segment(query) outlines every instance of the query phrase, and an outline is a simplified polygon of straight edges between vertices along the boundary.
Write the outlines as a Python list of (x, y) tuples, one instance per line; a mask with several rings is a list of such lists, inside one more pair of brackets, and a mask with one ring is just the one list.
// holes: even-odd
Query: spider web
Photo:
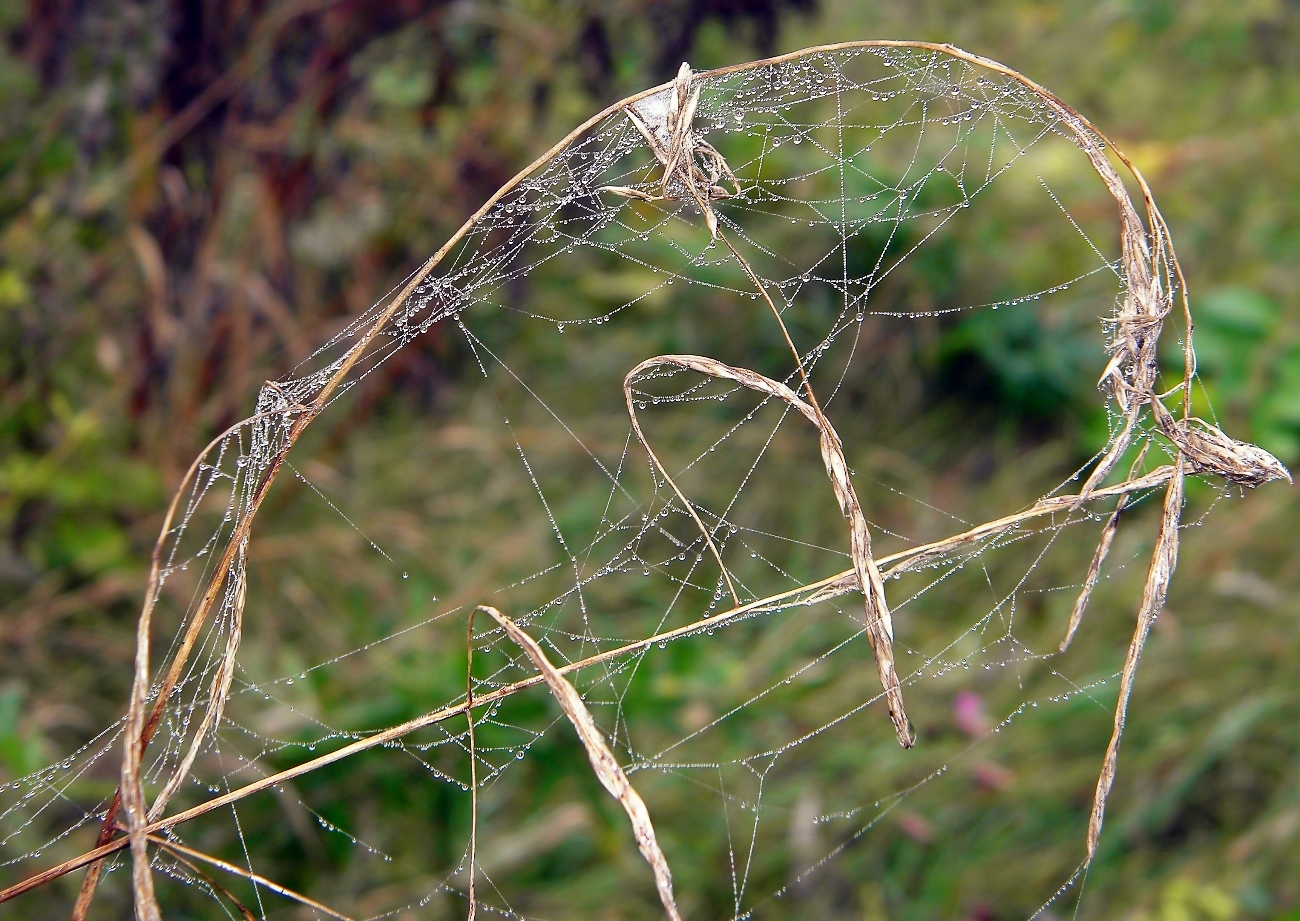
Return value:
[[(1111, 200), (1127, 192), (1097, 172), (1105, 141), (1046, 93), (1015, 77), (937, 48), (887, 46), (819, 50), (694, 78), (700, 97), (688, 127), (734, 174), (736, 188), (701, 197), (660, 162), (681, 112), (674, 85), (643, 95), (589, 123), (492, 200), (432, 262), (258, 397), (256, 415), (218, 438), (197, 463), (165, 526), (149, 600), (137, 711), (46, 770), (4, 784), (0, 818), (7, 876), (16, 880), (84, 849), (110, 812), (123, 738), (151, 735), (139, 769), (150, 823), (189, 810), (194, 821), (159, 825), (149, 852), (159, 897), (213, 917), (238, 917), (227, 882), (256, 918), (290, 905), (273, 884), (287, 845), (263, 799), (276, 796), (295, 836), (347, 851), (348, 876), (305, 893), (354, 918), (458, 916), (474, 873), (478, 910), (508, 917), (573, 916), (571, 909), (537, 904), (510, 874), (575, 830), (610, 829), (604, 856), (638, 912), (654, 914), (655, 894), (621, 816), (594, 812), (590, 768), (527, 655), (486, 617), (472, 622), (473, 740), (465, 717), (465, 623), (476, 606), (489, 603), (517, 623), (572, 680), (630, 781), (646, 799), (687, 917), (796, 917), (844, 884), (843, 866), (905, 832), (927, 835), (920, 812), (969, 795), (956, 779), (991, 746), (1034, 769), (1015, 730), (1047, 709), (1108, 727), (1117, 659), (1063, 659), (1058, 612), (1079, 594), (1088, 551), (1121, 494), (1132, 507), (1170, 480), (1157, 465), (1178, 456), (1150, 419), (1109, 400), (1110, 439), (1098, 456), (1140, 483), (1076, 508), (1085, 468), (1038, 496), (1043, 474), (1025, 475), (1012, 506), (1024, 514), (982, 530), (960, 504), (916, 485), (860, 399), (871, 386), (872, 336), (927, 336), (953, 315), (1032, 311), (1064, 338), (1080, 317), (1106, 317), (1081, 368), (1099, 373), (1120, 336), (1134, 288)], [(843, 516), (818, 453), (818, 433), (792, 402), (670, 359), (688, 353), (751, 372), (817, 401), (842, 440), (892, 611), (897, 674), (921, 741), (908, 753), (897, 747), (875, 669)], [(459, 368), (427, 431), (400, 428), (340, 451), (349, 411), (390, 358), (431, 336)], [(352, 764), (391, 764), (450, 815), (435, 844), (353, 815), (339, 822), (314, 773), (338, 778)], [(1084, 820), (1078, 812), (1079, 865), (1049, 867), (1026, 884), (1025, 905), (1052, 906), (1081, 877)], [(1051, 260), (1027, 269), (1013, 253), (977, 251), (990, 220), (1020, 228)], [(1159, 232), (1149, 234), (1150, 284), (1167, 313), (1178, 286)], [(970, 689), (984, 671), (1019, 704), (982, 722)], [(938, 302), (917, 292), (946, 270), (971, 284)], [(105, 889), (129, 887), (130, 857), (118, 851), (105, 862)], [(367, 706), (414, 672), (423, 676), (402, 707)], [(303, 660), (287, 665), (263, 620), (294, 635)], [(537, 779), (572, 775), (573, 790), (537, 801)], [(956, 693), (968, 732), (946, 734)], [(347, 687), (349, 704), (325, 708), (317, 695)], [(186, 848), (222, 851), (229, 866), (207, 864)], [(938, 256), (972, 250), (962, 273)], [(1130, 546), (1106, 574), (1124, 572), (1138, 550)], [(873, 762), (844, 764), (844, 751), (870, 752)], [(466, 821), (478, 817), (473, 859)]]

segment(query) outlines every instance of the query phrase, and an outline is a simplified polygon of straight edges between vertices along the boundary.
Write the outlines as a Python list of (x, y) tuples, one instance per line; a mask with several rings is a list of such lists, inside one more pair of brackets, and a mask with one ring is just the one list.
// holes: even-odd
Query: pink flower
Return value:
[(897, 823), (904, 834), (919, 844), (926, 844), (934, 840), (935, 832), (933, 824), (919, 814), (911, 810), (904, 809), (899, 811), (896, 817)]
[(980, 737), (987, 733), (992, 727), (984, 711), (984, 704), (982, 698), (977, 694), (971, 691), (961, 691), (955, 697), (953, 703), (953, 720), (959, 730), (971, 737)]

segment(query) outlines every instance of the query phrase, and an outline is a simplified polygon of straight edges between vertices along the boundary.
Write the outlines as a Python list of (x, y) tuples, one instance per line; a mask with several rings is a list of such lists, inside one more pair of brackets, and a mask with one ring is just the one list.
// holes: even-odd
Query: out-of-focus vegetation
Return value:
[[(122, 712), (147, 557), (170, 489), (206, 439), (247, 413), (259, 381), (281, 375), (418, 265), (503, 181), (599, 106), (670, 76), (683, 57), (700, 69), (823, 41), (883, 37), (943, 40), (1011, 64), (1071, 103), (1112, 136), (1145, 173), (1168, 220), (1192, 290), (1202, 381), (1197, 408), (1294, 465), (1300, 455), (1300, 5), (1284, 2), (898, 3), (667, 0), (603, 3), (486, 2), (74, 3), (0, 4), (0, 302), (0, 773), (12, 778), (62, 755)], [(1081, 917), (1151, 919), (1300, 918), (1300, 622), (1300, 505), (1284, 485), (1216, 506), (1205, 527), (1189, 529), (1168, 607), (1143, 662), (1102, 853), (1087, 879)], [(957, 779), (927, 788), (770, 913), (795, 917), (1026, 917), (1076, 861), (1107, 722), (1084, 704), (1030, 720)], [(1098, 327), (1009, 311), (959, 315), (914, 338), (881, 324), (860, 385), (876, 418), (896, 403), (894, 430), (931, 467), (910, 468), (908, 488), (970, 520), (1001, 511), (1029, 480), (1044, 489), (1096, 449), (1104, 422), (1095, 382)], [(484, 462), (431, 443), (418, 429), (458, 402), (466, 355), (436, 330), (374, 375), (323, 440), (310, 476), (361, 505), (392, 506), (417, 482), (431, 494), (479, 487)], [(524, 911), (553, 917), (651, 917), (654, 900), (627, 905), (611, 864), (629, 855), (622, 829), (583, 772), (581, 750), (551, 737), (535, 763), (536, 820), (518, 833), (542, 857), (492, 856)], [(313, 775), (303, 786), (326, 817), (400, 855), (393, 881), (453, 865), (461, 849), (465, 802), (374, 759)], [(338, 618), (317, 625), (275, 612), (249, 628), (246, 669), (284, 675), (312, 662), (314, 630), (352, 648), (393, 632), (438, 584), (414, 578), (403, 596), (358, 560), (337, 579), (373, 590), (337, 600)], [(377, 725), (413, 715), (463, 682), (463, 652), (394, 654), (383, 675), (343, 672), (311, 688), (311, 707), (332, 725)], [(651, 713), (677, 734), (706, 718), (710, 688), (746, 688), (779, 651), (761, 646), (754, 659), (661, 661)], [(323, 845), (267, 807), (248, 821), (282, 829), (277, 879), (317, 893), (346, 892), (364, 853), (331, 837)], [(978, 708), (1002, 716), (1026, 693), (976, 683), (938, 688), (922, 738), (936, 764), (960, 751)], [(827, 783), (868, 768), (887, 792), (916, 772), (893, 748), (839, 738), (817, 749)], [(1097, 596), (1081, 644), (1119, 663), (1131, 625), (1137, 567)], [(293, 521), (270, 532), (265, 561), (348, 547), (352, 535)], [(731, 911), (716, 865), (677, 864), (682, 903), (701, 919)], [(943, 302), (966, 254), (937, 254), (893, 296)], [(671, 855), (715, 846), (685, 803), (658, 819)], [(433, 556), (446, 538), (399, 514), (373, 523), (414, 558)], [(287, 567), (254, 587), (300, 615), (316, 601)], [(1006, 266), (1034, 252), (1010, 248), (1011, 229), (980, 239), (981, 257)], [(645, 335), (658, 346), (700, 334), (682, 318), (663, 317)], [(775, 844), (758, 872), (775, 890), (789, 873)], [(75, 881), (29, 897), (62, 910)], [(822, 704), (793, 691), (789, 704), (813, 723)], [(100, 911), (121, 910), (122, 888), (110, 878)], [(1140, 557), (1144, 536), (1135, 530), (1115, 558)], [(609, 281), (593, 274), (576, 287), (595, 298)], [(5, 917), (34, 916), (30, 901), (0, 908)], [(378, 890), (363, 894), (353, 911), (384, 904)], [(388, 592), (388, 614), (359, 600)], [(813, 846), (790, 833), (795, 856)]]
[[(282, 375), (432, 253), (501, 183), (594, 110), (671, 72), (705, 24), (722, 24), (742, 57), (773, 50), (779, 16), (802, 5), (795, 2), (612, 4), (290, 2), (278, 3), (5, 3), (0, 10), (6, 37), (0, 74), (2, 261), (0, 265), (0, 446), (4, 638), (21, 695), (103, 696), (93, 715), (57, 709), (30, 727), (36, 734), (73, 719), (81, 732), (118, 709), (143, 570), (166, 497), (207, 439), (245, 415), (260, 381)], [(362, 425), (382, 399), (430, 406), (447, 374), (437, 336), (387, 367), (354, 419)], [(72, 659), (86, 669), (55, 667)]]

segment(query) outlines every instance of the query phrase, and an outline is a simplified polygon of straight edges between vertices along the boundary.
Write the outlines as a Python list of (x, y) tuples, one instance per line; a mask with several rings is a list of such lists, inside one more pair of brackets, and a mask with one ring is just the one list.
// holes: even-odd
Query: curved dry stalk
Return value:
[[(806, 405), (785, 387), (774, 389), (776, 382), (757, 374), (747, 383), (730, 372), (743, 371), (701, 358), (696, 365), (683, 365), (710, 374), (704, 367), (716, 365), (720, 375), (780, 398), (806, 413), (820, 432), (820, 452), (844, 516), (851, 521), (851, 554), (864, 597), (865, 623), (899, 741), (907, 749), (915, 743), (914, 731), (906, 715), (892, 656), (892, 626), (880, 574), (871, 553), (870, 536), (856, 494), (848, 479), (842, 443), (819, 405), (805, 365), (776, 306), (761, 279), (725, 234), (721, 234), (711, 200), (722, 195), (714, 195), (719, 173), (729, 176), (739, 192), (739, 185), (724, 158), (694, 133), (693, 121), (701, 89), (690, 92), (690, 67), (683, 63), (675, 85), (674, 102), (667, 113), (666, 126), (671, 140), (666, 149), (630, 106), (625, 110), (664, 167), (661, 196), (668, 197), (669, 182), (675, 178), (690, 190), (714, 240), (719, 237), (769, 307), (794, 358), (808, 398)], [(624, 378), (624, 395), (634, 432), (697, 523), (723, 573), (736, 605), (740, 602), (712, 537), (647, 443), (637, 420), (631, 390), (635, 369)], [(696, 167), (694, 150), (704, 147), (714, 168), (708, 177)], [(698, 356), (673, 356), (688, 360)]]
[[(231, 426), (211, 440), (190, 465), (173, 495), (164, 516), (158, 538), (151, 552), (151, 563), (137, 636), (143, 635), (147, 643), (152, 625), (152, 615), (161, 587), (162, 562), (161, 557), (166, 537), (172, 527), (183, 496), (199, 472), (204, 459), (224, 441), (244, 426), (266, 419), (270, 413), (260, 413)], [(179, 677), (182, 664), (197, 637), (200, 623), (195, 617), (182, 640), (176, 663), (165, 678), (155, 706), (139, 730), (140, 760), (161, 716), (166, 700)], [(72, 921), (84, 921), (103, 869), (101, 862), (92, 864), (79, 890), (72, 914)], [(122, 792), (120, 786), (109, 803), (96, 840), (97, 847), (107, 844), (117, 831), (117, 820), (122, 804)], [(137, 645), (136, 667), (139, 672), (141, 661)], [(148, 656), (146, 648), (143, 663), (147, 671)], [(137, 705), (133, 686), (133, 695), (129, 706)], [(234, 558), (231, 550), (227, 564)], [(126, 739), (135, 738), (128, 733)]]
[[(851, 568), (805, 585), (776, 593), (683, 626), (592, 655), (557, 668), (558, 674), (565, 675), (690, 635), (702, 633), (759, 612), (817, 603), (859, 590), (856, 570)], [(428, 713), (359, 740), (176, 813), (149, 823), (144, 829), (149, 834), (175, 827), (321, 768), (404, 737), (416, 731), (467, 713), (463, 702)], [(1012, 531), (1035, 519), (1071, 510), (1079, 496), (1064, 495), (1040, 501), (1027, 510), (991, 521), (943, 539), (885, 555), (878, 560), (884, 578), (894, 578), (930, 565), (963, 548)], [(0, 904), (83, 867), (95, 864), (127, 847), (130, 839), (116, 838), (0, 891)], [(1096, 490), (1090, 498), (1095, 501), (1159, 487), (1170, 482), (1174, 468), (1168, 464), (1131, 481)], [(515, 682), (474, 698), (473, 707), (485, 707), (544, 682), (540, 675)]]
[(891, 719), (900, 743), (906, 749), (915, 744), (915, 733), (906, 714), (892, 650), (893, 631), (891, 618), (884, 596), (883, 579), (872, 555), (866, 521), (851, 481), (839, 436), (821, 411), (803, 400), (787, 386), (748, 369), (734, 367), (706, 357), (691, 355), (663, 355), (641, 362), (624, 378), (624, 388), (634, 428), (643, 442), (631, 396), (631, 382), (650, 368), (667, 365), (688, 369), (711, 377), (733, 381), (747, 388), (781, 400), (800, 412), (818, 429), (820, 454), (842, 513), (851, 525), (851, 558), (864, 599), (866, 632), (874, 655)]
[(886, 697), (889, 712), (900, 743), (905, 749), (915, 745), (915, 732), (906, 714), (893, 661), (892, 646), (892, 622), (880, 572), (872, 553), (870, 534), (860, 504), (847, 476), (847, 465), (840, 440), (817, 400), (805, 365), (779, 310), (758, 275), (725, 234), (717, 233), (770, 309), (793, 356), (820, 434), (819, 449), (844, 517), (850, 521), (851, 554), (864, 600), (865, 624)]
[(638, 848), (653, 871), (658, 892), (670, 921), (682, 921), (673, 894), (671, 874), (667, 861), (660, 847), (646, 806), (611, 752), (580, 696), (572, 685), (548, 659), (539, 645), (512, 620), (493, 607), (481, 605), (477, 610), (488, 614), (496, 620), (513, 642), (521, 647), (539, 670), (561, 709), (574, 727), (585, 748), (595, 774), (605, 788), (622, 806), (629, 817)]

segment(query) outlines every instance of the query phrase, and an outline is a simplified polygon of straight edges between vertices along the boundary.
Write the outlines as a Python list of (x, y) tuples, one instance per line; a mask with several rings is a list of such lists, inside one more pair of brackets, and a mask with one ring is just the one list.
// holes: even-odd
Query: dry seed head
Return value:
[(1240, 485), (1255, 487), (1276, 479), (1284, 479), (1289, 483), (1293, 480), (1287, 468), (1270, 453), (1252, 444), (1232, 439), (1215, 426), (1197, 417), (1177, 420), (1156, 400), (1153, 404), (1156, 421), (1162, 433), (1172, 441), (1189, 462), (1192, 472), (1215, 474)]

